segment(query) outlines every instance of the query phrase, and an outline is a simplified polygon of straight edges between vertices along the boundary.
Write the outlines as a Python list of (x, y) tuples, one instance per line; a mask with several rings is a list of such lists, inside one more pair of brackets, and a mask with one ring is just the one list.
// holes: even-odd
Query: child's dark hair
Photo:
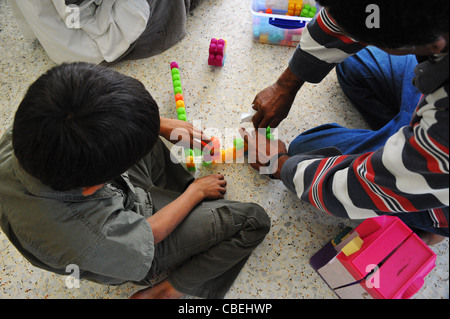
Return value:
[(151, 150), (158, 138), (160, 126), (159, 110), (155, 101), (142, 83), (137, 80), (107, 68), (86, 63), (72, 63), (54, 67), (33, 83), (28, 90), (16, 113), (13, 126), (13, 146), (15, 155), (25, 171), (45, 184), (58, 191), (65, 191), (71, 189), (99, 185), (117, 177), (139, 161)]
[[(410, 46), (424, 45), (432, 43), (449, 31), (449, 0), (429, 0), (425, 1), (405, 0), (316, 0), (319, 4), (328, 8), (328, 12), (338, 25), (342, 27), (352, 38), (370, 45), (374, 45), (383, 48), (397, 49), (401, 47)], [(376, 4), (380, 11), (380, 28), (368, 28), (366, 24), (366, 20), (373, 11), (367, 9), (370, 4)]]

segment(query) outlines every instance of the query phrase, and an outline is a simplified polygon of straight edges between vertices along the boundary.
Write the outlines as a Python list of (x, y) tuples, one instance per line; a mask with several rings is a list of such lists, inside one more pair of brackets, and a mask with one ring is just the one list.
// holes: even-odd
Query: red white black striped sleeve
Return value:
[(311, 83), (319, 83), (336, 65), (365, 47), (365, 45), (352, 39), (343, 33), (329, 15), (325, 9), (322, 9), (315, 19), (310, 22), (304, 30), (301, 40), (289, 64), (290, 69), (298, 78)]

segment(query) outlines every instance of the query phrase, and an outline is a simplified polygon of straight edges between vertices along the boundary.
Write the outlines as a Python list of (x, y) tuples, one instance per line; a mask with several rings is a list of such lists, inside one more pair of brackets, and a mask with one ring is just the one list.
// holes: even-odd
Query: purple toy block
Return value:
[(226, 40), (222, 39), (215, 39), (214, 37), (211, 41), (209, 51), (209, 55), (208, 64), (214, 66), (223, 66), (225, 61), (226, 51)]

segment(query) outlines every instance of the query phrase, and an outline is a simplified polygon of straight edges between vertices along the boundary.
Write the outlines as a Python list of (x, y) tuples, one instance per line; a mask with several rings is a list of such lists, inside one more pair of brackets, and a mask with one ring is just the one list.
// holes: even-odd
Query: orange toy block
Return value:
[(186, 159), (186, 167), (189, 168), (195, 168), (194, 157), (192, 156), (187, 156)]

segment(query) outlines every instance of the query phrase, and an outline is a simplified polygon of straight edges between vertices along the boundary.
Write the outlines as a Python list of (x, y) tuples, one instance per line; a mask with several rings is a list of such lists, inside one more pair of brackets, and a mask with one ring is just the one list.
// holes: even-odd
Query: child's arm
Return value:
[(192, 148), (202, 149), (202, 144), (198, 141), (202, 141), (207, 144), (212, 143), (209, 137), (208, 137), (199, 129), (195, 127), (190, 123), (176, 119), (169, 119), (161, 117), (160, 120), (160, 135), (169, 141), (176, 144), (184, 147), (194, 149)]
[(206, 199), (223, 199), (226, 191), (225, 187), (227, 183), (222, 174), (216, 174), (197, 179), (187, 188), (185, 192), (174, 201), (160, 210), (156, 213), (147, 219), (153, 231), (154, 241), (155, 245), (163, 240), (175, 230), (176, 228), (199, 203)]

